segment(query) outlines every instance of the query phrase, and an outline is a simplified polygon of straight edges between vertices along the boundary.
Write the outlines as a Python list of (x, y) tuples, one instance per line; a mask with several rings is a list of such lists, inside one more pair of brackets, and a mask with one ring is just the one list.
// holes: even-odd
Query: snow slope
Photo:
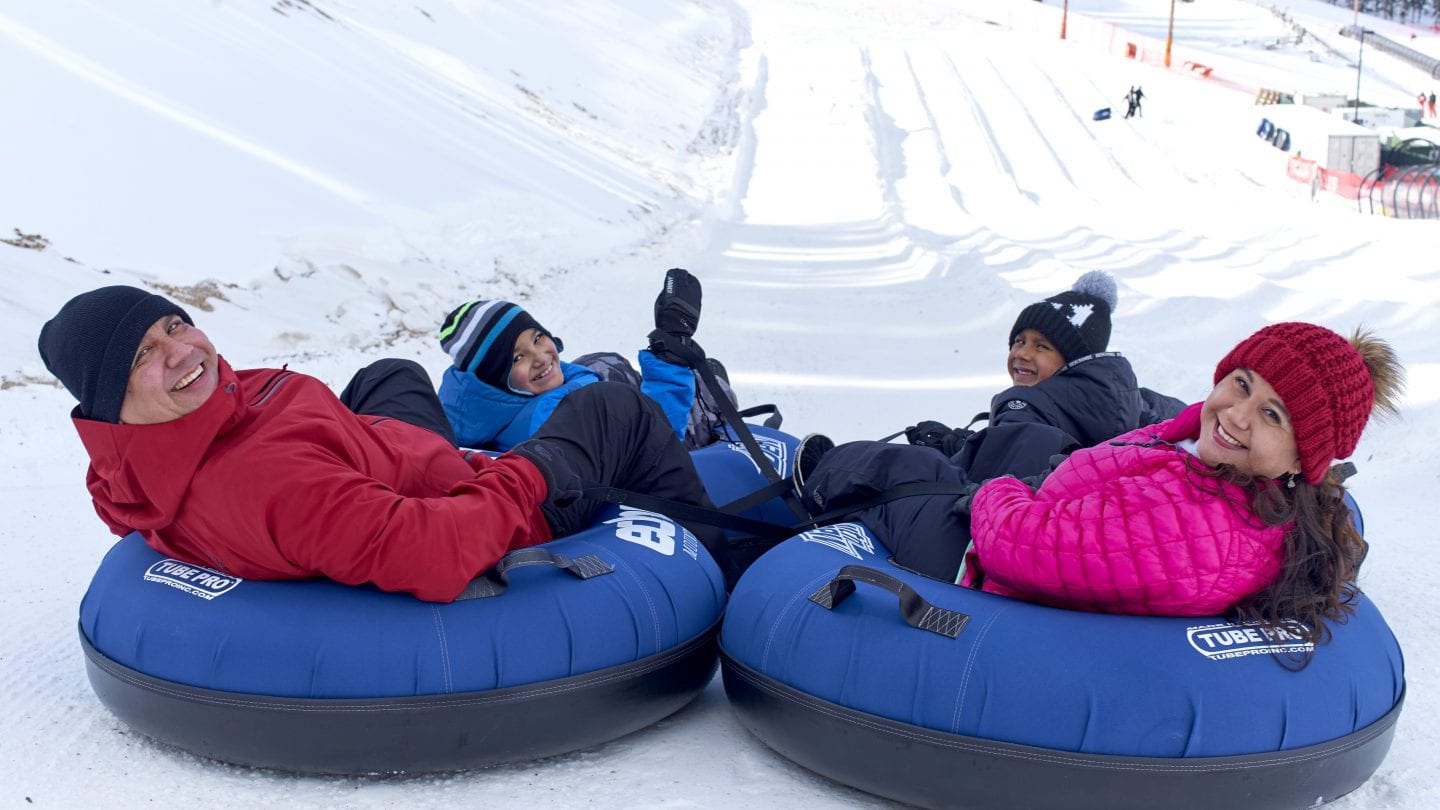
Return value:
[[(636, 0), (533, 7), (478, 0), (286, 0), (265, 4), (12, 0), (0, 7), (0, 155), (6, 156), (0, 238), (44, 250), (0, 243), (0, 510), (0, 546), (11, 559), (0, 571), (0, 803), (49, 807), (123, 806), (201, 796), (212, 806), (446, 806), (477, 801), (500, 806), (884, 806), (884, 802), (812, 775), (769, 752), (734, 721), (717, 681), (693, 705), (657, 726), (592, 751), (472, 773), (367, 779), (297, 777), (209, 763), (136, 737), (111, 717), (90, 692), (74, 631), (78, 601), (110, 540), (85, 498), (83, 453), (64, 415), (73, 403), (44, 370), (33, 347), (40, 325), (71, 295), (105, 283), (145, 284), (178, 296), (235, 365), (287, 364), (341, 386), (354, 368), (384, 353), (418, 358), (437, 378), (446, 361), (430, 335), (446, 311), (469, 296), (516, 297), (574, 352), (640, 347), (663, 267), (690, 266), (707, 285), (701, 341), (726, 363), (745, 402), (778, 402), (791, 431), (874, 438), (928, 417), (963, 423), (1002, 384), (1003, 341), (1017, 311), (1095, 268), (1115, 273), (1122, 291), (1111, 344), (1129, 355), (1145, 385), (1192, 399), (1206, 392), (1214, 361), (1241, 337), (1270, 320), (1311, 319), (1343, 330), (1363, 321), (1393, 341), (1412, 374), (1404, 419), (1371, 428), (1356, 455), (1372, 548), (1362, 583), (1385, 611), (1406, 652), (1410, 691), (1391, 754), (1372, 781), (1335, 806), (1423, 808), (1440, 804), (1430, 753), (1440, 747), (1436, 610), (1425, 575), (1440, 566), (1426, 501), (1440, 481), (1440, 275), (1433, 268), (1437, 226), (1363, 216), (1333, 197), (1316, 201), (1284, 175), (1284, 155), (1253, 135), (1260, 113), (1246, 88), (1353, 93), (1357, 44), (1335, 33), (1350, 13), (1318, 2), (1292, 0), (1278, 11), (1238, 0), (1177, 3), (1174, 71), (1149, 59), (1166, 31), (1165, 3), (1072, 0), (1068, 40), (1059, 41), (1057, 3), (820, 0)], [(1366, 101), (1403, 105), (1432, 80), (1367, 48), (1362, 89)], [(1147, 93), (1142, 119), (1092, 121), (1138, 83)], [(1147, 62), (1116, 57), (1114, 44), (1141, 42)], [(1440, 53), (1433, 31), (1415, 29), (1419, 49)], [(1214, 66), (1210, 81), (1182, 69), (1185, 60)]]

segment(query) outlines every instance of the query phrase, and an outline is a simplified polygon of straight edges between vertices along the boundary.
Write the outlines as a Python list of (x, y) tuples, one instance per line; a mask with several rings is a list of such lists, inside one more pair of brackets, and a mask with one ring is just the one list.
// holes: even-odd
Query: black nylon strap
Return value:
[(779, 524), (744, 517), (729, 511), (738, 504), (743, 505), (754, 497), (770, 491), (774, 484), (732, 502), (721, 509), (711, 509), (655, 496), (606, 486), (589, 486), (582, 490), (583, 497), (611, 503), (628, 505), (662, 514), (676, 520), (697, 522), (706, 525), (746, 532), (758, 537), (774, 540), (782, 540), (818, 526), (840, 521), (860, 511), (902, 498), (929, 495), (963, 495), (974, 485), (938, 482), (918, 482), (896, 486), (860, 502), (825, 512), (790, 525)]
[(783, 495), (792, 488), (792, 482), (786, 479), (781, 479), (723, 505), (719, 506), (720, 510), (729, 514), (741, 514), (772, 499)]
[(498, 596), (506, 592), (509, 585), (508, 572), (517, 568), (538, 565), (551, 565), (566, 571), (581, 579), (587, 579), (611, 573), (614, 568), (596, 555), (587, 555), (573, 559), (542, 547), (534, 546), (508, 552), (491, 570), (473, 579), (455, 601)]
[(646, 494), (609, 487), (585, 487), (581, 494), (586, 498), (630, 506), (659, 513), (678, 521), (690, 521), (720, 528), (734, 530), (777, 541), (787, 539), (798, 532), (796, 527), (752, 519), (738, 515)]
[(952, 482), (914, 482), (896, 486), (881, 492), (867, 499), (822, 513), (810, 519), (809, 523), (820, 525), (839, 521), (864, 510), (903, 498), (932, 495), (963, 495), (970, 491), (975, 485)]
[[(782, 479), (755, 440), (748, 426), (722, 389), (710, 364), (706, 362), (703, 348), (692, 339), (687, 341), (673, 341), (674, 345), (667, 343), (661, 347), (663, 351), (681, 359), (700, 376), (713, 395), (729, 428), (738, 437), (748, 453), (768, 482), (774, 483)], [(803, 520), (807, 513), (792, 491), (781, 495), (796, 517)]]
[(971, 618), (966, 614), (932, 605), (904, 582), (876, 569), (857, 565), (847, 565), (840, 569), (835, 577), (810, 595), (809, 600), (830, 611), (855, 591), (855, 582), (863, 582), (880, 588), (897, 596), (901, 615), (908, 625), (953, 639), (957, 637)]
[[(687, 359), (711, 390), (730, 428), (739, 438), (760, 471), (772, 485), (783, 480), (759, 446), (749, 428), (721, 388), (712, 368), (703, 358), (703, 350), (696, 345), (698, 361), (693, 357)], [(780, 495), (796, 517), (803, 520), (806, 516), (806, 512), (792, 491), (787, 488)]]

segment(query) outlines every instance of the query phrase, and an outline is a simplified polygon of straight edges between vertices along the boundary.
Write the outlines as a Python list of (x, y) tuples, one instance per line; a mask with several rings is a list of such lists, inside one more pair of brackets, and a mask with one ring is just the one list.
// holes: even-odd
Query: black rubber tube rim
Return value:
[(1219, 807), (1302, 808), (1332, 801), (1362, 785), (1375, 771), (1389, 750), (1405, 694), (1387, 714), (1363, 729), (1326, 743), (1271, 753), (1219, 757), (1157, 758), (1081, 754), (934, 731), (851, 709), (801, 692), (733, 659), (720, 650), (724, 687), (743, 724), (766, 745), (805, 768), (863, 791), (923, 807), (949, 807), (997, 810), (1020, 807), (1077, 810), (1117, 810), (1162, 807), (1184, 810)]
[(204, 757), (234, 764), (304, 773), (341, 774), (418, 773), (469, 769), (563, 754), (608, 742), (666, 718), (692, 701), (713, 677), (717, 664), (716, 642), (719, 620), (685, 643), (646, 658), (590, 673), (509, 688), (455, 694), (365, 699), (299, 699), (212, 690), (159, 679), (117, 663), (96, 649), (80, 629), (89, 680), (99, 700), (126, 725), (160, 742)]

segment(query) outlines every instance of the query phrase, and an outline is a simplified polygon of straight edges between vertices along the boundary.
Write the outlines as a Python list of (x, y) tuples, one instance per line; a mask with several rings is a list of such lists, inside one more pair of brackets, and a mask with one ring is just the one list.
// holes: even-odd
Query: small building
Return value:
[(1419, 108), (1361, 107), (1357, 110), (1352, 107), (1337, 107), (1332, 113), (1348, 121), (1356, 121), (1358, 111), (1358, 122), (1363, 126), (1374, 129), (1395, 129), (1413, 126), (1420, 122)]
[(1296, 99), (1297, 103), (1316, 108), (1327, 113), (1342, 107), (1347, 103), (1348, 99), (1344, 94), (1323, 93), (1299, 95)]
[[(1380, 138), (1376, 132), (1310, 106), (1290, 104), (1260, 107), (1258, 111), (1262, 117), (1289, 134), (1289, 152), (1317, 162), (1318, 166), (1333, 172), (1347, 172), (1363, 178), (1380, 168)], [(1366, 110), (1362, 108), (1362, 118)]]

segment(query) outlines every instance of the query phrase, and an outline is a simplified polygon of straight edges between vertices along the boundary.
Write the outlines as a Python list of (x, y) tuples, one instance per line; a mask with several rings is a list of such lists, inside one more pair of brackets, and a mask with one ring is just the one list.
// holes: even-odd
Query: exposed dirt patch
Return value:
[(164, 293), (176, 302), (208, 312), (214, 309), (211, 299), (229, 302), (223, 290), (237, 288), (236, 284), (224, 284), (212, 279), (207, 279), (193, 285), (185, 286), (172, 285), (161, 282), (152, 282), (151, 286)]
[(43, 385), (56, 388), (60, 387), (59, 381), (50, 377), (37, 377), (22, 373), (17, 373), (13, 375), (0, 375), (0, 390), (6, 390), (31, 385)]
[(272, 11), (287, 17), (291, 13), (310, 13), (333, 22), (335, 18), (307, 0), (280, 0), (272, 5)]
[(49, 240), (38, 234), (25, 234), (18, 228), (13, 228), (15, 238), (0, 239), (1, 243), (24, 249), (43, 251), (50, 245)]

